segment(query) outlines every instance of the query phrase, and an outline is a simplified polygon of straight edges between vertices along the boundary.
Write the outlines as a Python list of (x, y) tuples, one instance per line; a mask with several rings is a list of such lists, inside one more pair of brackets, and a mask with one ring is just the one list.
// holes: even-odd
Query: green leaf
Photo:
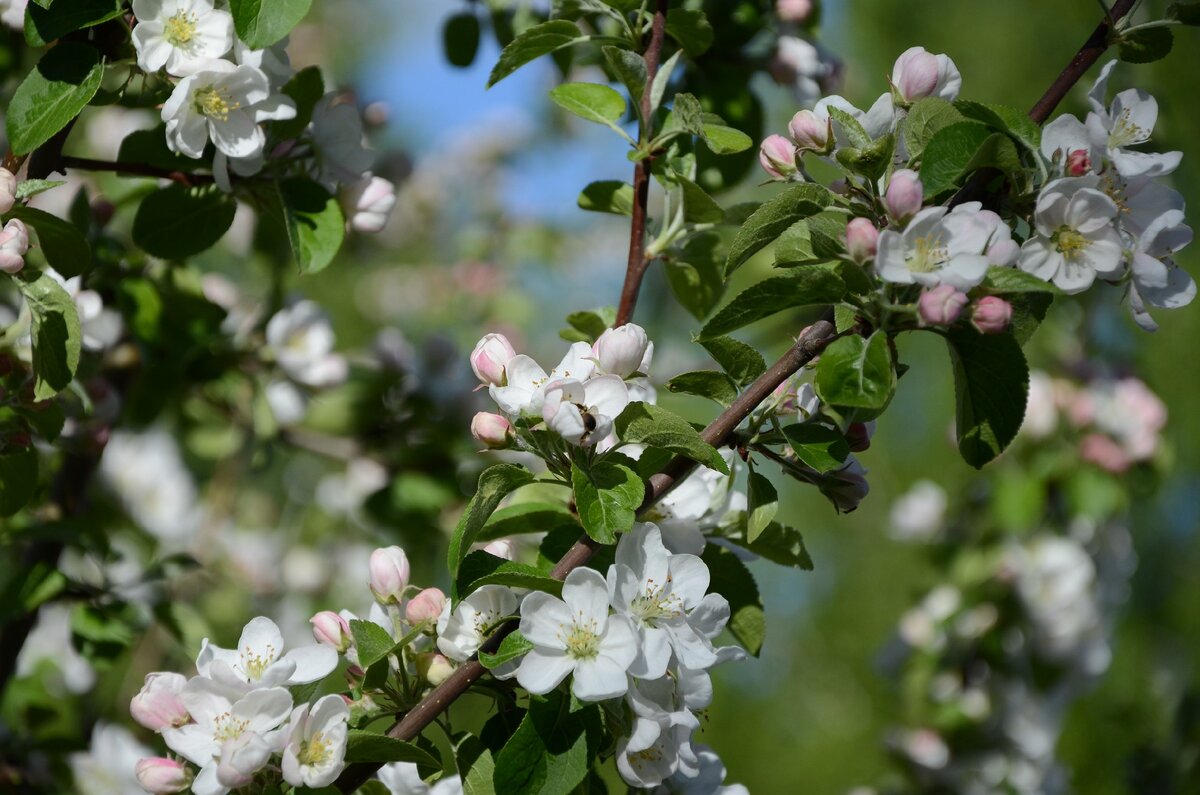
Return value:
[(481, 29), (478, 17), (474, 11), (464, 11), (448, 17), (443, 29), (443, 42), (447, 60), (451, 65), (461, 68), (469, 67), (473, 62), (477, 54), (481, 35)]
[(651, 100), (650, 109), (652, 114), (660, 107), (675, 67), (684, 51), (678, 50), (661, 65), (651, 85)]
[(672, 118), (681, 129), (695, 136), (703, 136), (703, 109), (698, 99), (691, 93), (682, 92), (675, 95), (672, 108)]
[(20, 201), (29, 198), (67, 183), (63, 180), (26, 179), (19, 183), (15, 192), (15, 198)]
[(759, 656), (765, 637), (765, 614), (757, 586), (753, 576), (742, 561), (731, 551), (714, 544), (709, 544), (701, 555), (710, 572), (710, 591), (724, 596), (729, 602), (731, 615), (727, 628), (739, 643), (752, 655)]
[[(787, 426), (782, 429), (791, 447), (802, 462), (818, 472), (825, 473), (838, 469), (843, 465), (850, 452), (849, 446), (843, 434), (834, 428), (816, 423), (802, 423)], [(749, 540), (755, 540), (752, 533)]]
[(775, 268), (791, 268), (803, 265), (825, 263), (845, 256), (845, 219), (829, 214), (820, 214), (796, 223), (780, 236), (775, 245)]
[(890, 402), (896, 386), (896, 375), (889, 341), (886, 332), (877, 331), (868, 339), (855, 335), (840, 338), (831, 343), (822, 353), (817, 367), (816, 390), (823, 401), (833, 406), (860, 410), (856, 417), (861, 420), (867, 420), (881, 412)]
[(123, 3), (118, 0), (61, 0), (53, 5), (48, 3), (41, 5), (35, 3), (28, 5), (25, 24), (25, 35), (27, 43), (33, 47), (42, 47), (72, 32), (100, 24), (121, 15)]
[(844, 110), (837, 107), (831, 106), (827, 109), (835, 129), (835, 134), (840, 146), (847, 146), (851, 148), (859, 148), (870, 147), (874, 142), (860, 122)]
[(772, 521), (778, 510), (779, 504), (777, 492), (771, 481), (761, 474), (751, 469), (749, 477), (747, 496), (748, 503), (747, 512), (747, 537), (749, 542), (755, 541)]
[(731, 337), (715, 337), (704, 339), (700, 343), (724, 371), (739, 385), (746, 385), (758, 378), (766, 369), (766, 362), (762, 355), (752, 347)]
[[(197, 161), (170, 150), (166, 142), (165, 123), (149, 129), (134, 131), (121, 140), (117, 161), (121, 163), (130, 163), (143, 164), (169, 170), (188, 171), (195, 167)], [(140, 176), (126, 172), (119, 172), (131, 176)]]
[(100, 88), (104, 70), (101, 55), (94, 47), (76, 42), (64, 42), (49, 50), (17, 88), (6, 110), (6, 129), (12, 153), (16, 155), (28, 154), (54, 136), (79, 114)]
[(711, 114), (702, 114), (701, 138), (713, 154), (722, 155), (735, 154), (749, 149), (754, 143), (752, 138), (745, 133), (726, 124)]
[(382, 627), (370, 621), (354, 619), (349, 622), (359, 660), (360, 667), (367, 669), (388, 656), (396, 646), (396, 642), (390, 634)]
[(1118, 56), (1123, 62), (1141, 64), (1154, 62), (1165, 58), (1170, 52), (1173, 46), (1173, 34), (1168, 28), (1162, 27), (1138, 29), (1122, 35), (1118, 44)]
[(990, 266), (982, 282), (977, 288), (984, 294), (1002, 295), (1014, 293), (1048, 293), (1056, 295), (1061, 294), (1061, 290), (1054, 285), (1026, 272), (1016, 268), (996, 266)]
[(601, 544), (612, 544), (616, 542), (616, 536), (631, 529), (635, 518), (635, 514), (645, 496), (643, 483), (640, 477), (627, 466), (602, 460), (585, 469), (577, 462), (572, 462), (572, 487), (581, 523), (589, 536)]
[(14, 279), (31, 312), (32, 363), (35, 376), (34, 398), (39, 401), (51, 398), (71, 383), (79, 363), (82, 336), (79, 318), (73, 300), (63, 287), (46, 272), (30, 272), (23, 271)]
[(639, 55), (628, 50), (610, 45), (601, 48), (605, 61), (613, 75), (626, 87), (637, 111), (640, 115), (640, 103), (646, 89), (647, 73), (644, 59)]
[(625, 114), (627, 103), (619, 93), (607, 85), (590, 83), (564, 83), (550, 91), (550, 98), (563, 109), (588, 121), (613, 127)]
[(717, 532), (723, 538), (766, 559), (778, 564), (806, 570), (813, 570), (813, 562), (805, 546), (801, 533), (792, 527), (772, 522), (765, 527), (754, 541), (747, 539), (748, 527), (748, 520), (720, 528)]
[(10, 449), (0, 453), (0, 516), (11, 517), (28, 503), (36, 491), (38, 483), (39, 457), (35, 448)]
[(545, 572), (531, 566), (507, 560), (483, 550), (476, 550), (468, 554), (461, 564), (452, 591), (452, 597), (456, 606), (458, 601), (484, 585), (501, 585), (518, 588), (544, 591), (560, 597), (562, 589), (562, 581), (552, 578)]
[(319, 67), (309, 66), (295, 73), (282, 88), (282, 93), (291, 98), (296, 105), (296, 116), (291, 119), (273, 121), (271, 127), (272, 135), (280, 141), (298, 137), (306, 130), (312, 118), (313, 111), (325, 92), (324, 80)]
[(803, 184), (788, 189), (761, 205), (749, 218), (736, 235), (727, 258), (726, 275), (730, 274), (757, 252), (772, 242), (796, 222), (821, 212), (832, 203), (830, 195), (823, 187), (811, 184)]
[(574, 312), (568, 315), (566, 319), (571, 328), (578, 333), (574, 338), (593, 343), (610, 327), (615, 320), (616, 313), (614, 308), (603, 308), (596, 310), (586, 310)]
[(666, 33), (676, 40), (688, 56), (693, 58), (707, 51), (712, 45), (714, 38), (714, 31), (705, 14), (698, 10), (676, 8), (668, 11), (666, 23)]
[(1185, 25), (1194, 26), (1200, 26), (1200, 2), (1176, 2), (1167, 7), (1166, 19), (1176, 19)]
[(1030, 151), (1036, 153), (1040, 152), (1041, 138), (1041, 129), (1025, 112), (1010, 106), (995, 104), (987, 104), (966, 100), (960, 100), (954, 103), (954, 107), (965, 117), (984, 123), (1001, 132), (1008, 134)]
[(720, 235), (711, 231), (706, 231), (689, 237), (682, 247), (672, 249), (664, 261), (668, 283), (680, 304), (697, 319), (707, 316), (720, 300), (724, 292), (725, 282), (723, 272), (724, 256), (720, 249)]
[(679, 174), (675, 174), (673, 178), (678, 182), (682, 190), (684, 214), (684, 220), (693, 223), (719, 223), (724, 217), (724, 212), (718, 203), (713, 199), (696, 183)]
[(483, 527), (503, 499), (511, 492), (533, 481), (533, 476), (525, 467), (514, 464), (497, 464), (487, 469), (480, 475), (476, 492), (466, 506), (451, 538), (448, 554), (448, 565), (452, 578), (456, 578), (459, 567)]
[(302, 273), (314, 273), (322, 270), (330, 264), (340, 248), (345, 234), (345, 221), (336, 197), (314, 181), (304, 177), (292, 177), (279, 182), (279, 190), (284, 210), (289, 242), (294, 256)]
[(1011, 334), (983, 335), (968, 327), (950, 329), (947, 337), (954, 373), (957, 406), (956, 429), (960, 453), (969, 465), (979, 468), (999, 455), (1014, 438), (1024, 419), (1028, 391), (1029, 371), (1019, 343)]
[(80, 275), (91, 266), (91, 249), (86, 239), (76, 226), (47, 212), (26, 206), (18, 205), (11, 208), (10, 217), (18, 218), (35, 230), (42, 252), (50, 266), (67, 278)]
[(951, 102), (935, 97), (927, 97), (913, 104), (903, 122), (902, 129), (903, 137), (910, 159), (919, 158), (932, 137), (942, 129), (963, 120), (963, 116)]
[(590, 183), (581, 193), (577, 201), (578, 206), (584, 210), (609, 213), (628, 216), (632, 215), (632, 211), (634, 200), (634, 192), (632, 186), (627, 183), (617, 180), (604, 180)]
[(684, 373), (673, 378), (667, 382), (666, 387), (670, 392), (688, 394), (710, 399), (722, 405), (727, 407), (736, 399), (738, 392), (737, 387), (727, 374), (718, 371), (709, 370)]
[(782, 311), (797, 307), (838, 303), (846, 293), (846, 286), (839, 274), (837, 264), (807, 266), (798, 268), (787, 275), (769, 278), (752, 285), (719, 310), (700, 332), (700, 340), (710, 340)]
[[(465, 776), (462, 777), (463, 795), (496, 795), (493, 783), (495, 763), (492, 751), (485, 748), (471, 763)], [(391, 791), (387, 790), (383, 795), (391, 795)]]
[(218, 243), (232, 224), (236, 211), (236, 201), (215, 186), (190, 188), (176, 183), (156, 191), (140, 203), (133, 223), (132, 232), (134, 241), (151, 255), (170, 260), (181, 260), (207, 250)]
[(847, 170), (872, 180), (878, 180), (892, 164), (895, 145), (894, 135), (887, 134), (865, 146), (858, 148), (845, 147), (836, 151), (836, 160)]
[(969, 173), (986, 168), (993, 168), (1010, 175), (1020, 175), (1024, 168), (1014, 141), (1006, 133), (996, 132), (989, 136), (980, 147), (963, 172)]
[(1048, 310), (1054, 299), (1054, 294), (1046, 292), (1026, 292), (1024, 293), (1010, 293), (1006, 295), (1006, 300), (1013, 306), (1013, 314), (1009, 330), (1019, 344), (1023, 345), (1028, 341), (1044, 319)]
[(729, 469), (717, 449), (703, 440), (699, 433), (684, 419), (661, 407), (638, 401), (629, 404), (615, 420), (616, 433), (623, 443), (639, 443), (687, 457), (724, 474), (729, 474)]
[(518, 629), (508, 634), (503, 640), (495, 653), (480, 652), (479, 661), (486, 668), (491, 670), (505, 663), (521, 657), (533, 648), (533, 644), (522, 635)]
[(362, 730), (351, 729), (348, 733), (345, 761), (349, 763), (363, 762), (368, 763), (408, 762), (440, 769), (442, 765), (440, 761), (413, 743), (406, 742), (378, 733)]
[(252, 50), (264, 49), (282, 40), (308, 13), (312, 0), (230, 0), (230, 7), (234, 20), (235, 29), (239, 38)]
[(598, 753), (603, 732), (601, 715), (598, 706), (589, 705), (573, 712), (569, 708), (570, 698), (557, 690), (543, 696), (531, 696), (529, 709), (521, 723), (496, 756), (493, 781), (495, 792), (507, 795), (570, 795), (587, 776), (592, 758)]
[(928, 143), (924, 151), (919, 175), (927, 197), (931, 197), (951, 188), (966, 174), (969, 166), (982, 145), (993, 134), (987, 126), (976, 122), (964, 121), (944, 127), (936, 133)]
[(517, 535), (546, 532), (561, 526), (579, 527), (577, 520), (565, 505), (542, 502), (524, 502), (502, 508), (494, 512), (476, 537), (476, 544)]
[(576, 24), (567, 20), (557, 19), (532, 26), (519, 34), (504, 48), (488, 79), (487, 87), (491, 87), (524, 65), (537, 58), (586, 39)]

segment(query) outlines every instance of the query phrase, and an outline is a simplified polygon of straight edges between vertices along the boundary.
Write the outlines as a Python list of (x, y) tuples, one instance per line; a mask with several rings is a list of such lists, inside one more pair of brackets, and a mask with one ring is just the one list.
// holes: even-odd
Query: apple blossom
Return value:
[(1127, 471), (1132, 463), (1129, 456), (1116, 441), (1101, 433), (1094, 433), (1084, 436), (1080, 443), (1080, 458), (1114, 474), (1121, 474)]
[(940, 529), (944, 521), (947, 504), (947, 493), (935, 482), (928, 480), (920, 480), (892, 504), (889, 516), (890, 535), (900, 540), (928, 540)]
[(410, 624), (415, 625), (428, 621), (436, 621), (441, 614), (447, 602), (445, 594), (439, 589), (430, 587), (422, 590), (413, 597), (406, 605), (405, 617)]
[(181, 694), (187, 680), (181, 674), (166, 672), (157, 672), (146, 675), (142, 689), (132, 699), (130, 705), (130, 714), (139, 724), (157, 733), (167, 728), (180, 726), (188, 723), (191, 719), (183, 702)]
[(350, 196), (350, 225), (355, 231), (363, 233), (377, 233), (383, 230), (396, 203), (396, 188), (392, 182), (379, 176), (368, 175), (351, 189)]
[(425, 783), (415, 763), (405, 762), (397, 762), (385, 765), (379, 770), (378, 777), (391, 795), (463, 795), (463, 785), (461, 777), (457, 775), (445, 775), (432, 785)]
[(66, 280), (52, 268), (46, 268), (44, 272), (56, 281), (60, 283), (73, 300), (81, 326), (83, 347), (90, 351), (100, 351), (110, 348), (118, 342), (122, 333), (122, 322), (120, 313), (113, 309), (106, 307), (100, 294), (93, 290), (83, 289), (81, 275)]
[(291, 100), (273, 94), (266, 74), (251, 66), (237, 66), (226, 61), (209, 61), (203, 68), (180, 81), (163, 107), (162, 118), (166, 123), (167, 142), (170, 149), (192, 158), (200, 158), (210, 138), (218, 150), (230, 158), (250, 158), (262, 153), (266, 138), (259, 122), (265, 120), (267, 114), (277, 119), (286, 117), (288, 107), (293, 117), (296, 109)]
[(677, 772), (682, 765), (696, 772), (696, 760), (690, 741), (692, 729), (684, 725), (672, 725), (666, 721), (636, 716), (630, 736), (618, 739), (616, 759), (618, 771), (627, 784), (633, 787), (650, 788), (658, 786)]
[(819, 118), (812, 110), (802, 109), (795, 114), (789, 123), (788, 128), (797, 149), (801, 152), (812, 151), (824, 154), (828, 153), (833, 137), (832, 122), (827, 115), (823, 118)]
[(694, 745), (692, 749), (696, 759), (696, 773), (691, 776), (685, 775), (683, 771), (678, 772), (667, 781), (670, 790), (681, 795), (750, 795), (745, 785), (737, 784), (728, 785), (723, 783), (728, 771), (719, 756), (707, 745)]
[(346, 651), (353, 642), (353, 637), (347, 620), (338, 614), (327, 610), (318, 612), (310, 619), (313, 635), (317, 642), (330, 647), (341, 653)]
[(831, 115), (830, 109), (835, 108), (848, 115), (858, 123), (872, 140), (876, 140), (893, 131), (897, 117), (891, 94), (881, 94), (868, 110), (864, 112), (840, 95), (832, 95), (822, 98), (813, 108), (813, 112), (818, 121), (828, 121), (834, 133), (834, 139), (838, 147), (852, 146), (852, 137), (843, 124)]
[(466, 662), (477, 652), (486, 635), (508, 617), (517, 611), (517, 598), (511, 589), (500, 585), (484, 585), (465, 597), (452, 612), (448, 600), (437, 622), (438, 648), (446, 657), (459, 662)]
[(967, 202), (948, 211), (946, 207), (930, 207), (918, 212), (901, 233), (890, 229), (880, 233), (876, 262), (877, 273), (885, 281), (904, 284), (916, 283), (930, 288), (944, 283), (964, 292), (980, 283), (989, 266), (1010, 263), (1017, 250), (1010, 242), (1011, 231), (994, 212), (982, 210), (979, 202)]
[(20, 32), (24, 29), (25, 14), (28, 2), (28, 0), (0, 0), (0, 22), (9, 27)]
[(1157, 120), (1158, 111), (1157, 102), (1145, 91), (1138, 89), (1128, 89), (1117, 94), (1109, 107), (1105, 105), (1108, 79), (1117, 62), (1113, 60), (1105, 64), (1087, 97), (1092, 108), (1085, 122), (1088, 135), (1094, 146), (1104, 149), (1115, 170), (1123, 177), (1160, 176), (1173, 172), (1182, 160), (1182, 152), (1153, 153), (1126, 151), (1126, 147), (1134, 146), (1148, 142)]
[[(269, 741), (260, 733), (253, 731), (244, 731), (221, 743), (220, 751), (216, 759), (216, 781), (221, 787), (235, 789), (244, 787), (252, 782), (260, 770), (266, 766), (272, 756), (274, 741)], [(194, 788), (202, 790), (208, 788), (202, 784), (204, 772), (203, 770)]]
[(819, 98), (828, 86), (836, 82), (841, 67), (836, 59), (812, 42), (795, 36), (783, 35), (778, 38), (775, 51), (767, 68), (776, 83), (790, 88), (797, 102), (803, 105), (811, 103)]
[(16, 201), (17, 180), (13, 173), (6, 168), (0, 167), (0, 214), (6, 214), (11, 210)]
[(852, 455), (843, 466), (831, 474), (826, 482), (821, 485), (821, 492), (834, 502), (836, 509), (840, 512), (853, 512), (869, 492), (869, 484), (866, 478), (867, 471)]
[(138, 784), (148, 793), (176, 793), (185, 791), (192, 784), (192, 776), (184, 764), (176, 760), (160, 757), (140, 759), (137, 763), (134, 771)]
[(916, 214), (921, 209), (924, 200), (923, 193), (923, 185), (916, 172), (909, 169), (899, 169), (892, 174), (889, 180), (885, 194), (885, 201), (889, 214), (898, 221), (902, 221)]
[(262, 616), (252, 619), (243, 630), (236, 650), (223, 649), (212, 644), (205, 638), (196, 661), (197, 670), (201, 677), (209, 678), (226, 687), (241, 691), (311, 683), (324, 678), (337, 666), (338, 654), (333, 648), (323, 645), (315, 645), (289, 650), (285, 655), (283, 638), (275, 622)]
[(200, 71), (229, 52), (234, 42), (234, 27), (232, 15), (226, 10), (215, 8), (213, 0), (133, 0), (132, 9), (137, 22), (132, 31), (132, 40), (137, 53), (138, 65), (146, 72), (156, 72), (164, 67), (169, 74), (182, 77)]
[(1064, 114), (1055, 119), (1044, 127), (1041, 141), (1040, 150), (1044, 158), (1059, 169), (1063, 175), (1076, 177), (1085, 175), (1099, 169), (1102, 165), (1103, 151), (1094, 146), (1088, 134), (1086, 126), (1075, 116)]
[(77, 795), (125, 795), (138, 792), (140, 787), (136, 769), (140, 760), (152, 756), (154, 751), (141, 744), (125, 727), (102, 722), (97, 723), (92, 731), (90, 745), (86, 751), (69, 754), (68, 760), (75, 786), (72, 791)]
[(409, 583), (411, 571), (410, 563), (405, 552), (401, 547), (393, 545), (374, 550), (370, 555), (369, 566), (369, 587), (376, 600), (382, 604), (399, 604), (403, 598), (403, 594)]
[(980, 332), (986, 334), (999, 334), (1004, 332), (1010, 324), (1013, 312), (1012, 304), (997, 296), (984, 296), (978, 300), (972, 308), (971, 324)]
[(29, 237), (26, 225), (20, 220), (15, 218), (8, 221), (0, 232), (0, 271), (10, 274), (14, 274), (20, 271), (24, 266), (24, 256), (27, 252), (29, 247)]
[(593, 348), (599, 372), (628, 378), (638, 373), (649, 347), (649, 339), (644, 329), (636, 324), (629, 323), (619, 327), (606, 329), (594, 343)]
[(637, 639), (628, 621), (623, 616), (610, 616), (608, 593), (603, 576), (593, 570), (582, 567), (570, 572), (564, 581), (561, 600), (543, 592), (533, 592), (526, 597), (521, 606), (520, 631), (533, 647), (521, 660), (516, 674), (518, 682), (531, 693), (544, 694), (553, 689), (569, 675), (573, 674), (572, 693), (581, 701), (599, 701), (623, 695), (627, 688), (626, 671), (637, 656)]
[(846, 242), (847, 252), (855, 262), (862, 263), (871, 259), (876, 255), (879, 232), (868, 218), (853, 218), (847, 225), (846, 234)]
[(328, 316), (317, 303), (309, 300), (302, 300), (280, 310), (272, 316), (266, 327), (266, 340), (284, 373), (295, 382), (312, 387), (324, 387), (340, 383), (347, 378), (348, 367), (344, 358), (333, 352), (335, 341), (334, 331)]
[(1149, 225), (1133, 247), (1130, 269), (1131, 273), (1130, 302), (1135, 321), (1145, 329), (1153, 331), (1158, 327), (1145, 309), (1145, 305), (1164, 308), (1178, 308), (1191, 303), (1196, 294), (1196, 284), (1190, 275), (1171, 260), (1170, 256), (1192, 242), (1192, 229), (1183, 223), (1184, 216), (1181, 210), (1169, 210)]
[(764, 139), (759, 148), (759, 162), (764, 171), (774, 179), (779, 180), (790, 180), (798, 174), (798, 167), (796, 163), (796, 146), (784, 136), (775, 134)]
[(320, 788), (331, 785), (344, 768), (344, 758), (347, 745), (350, 708), (340, 695), (328, 695), (318, 699), (311, 707), (306, 703), (295, 708), (290, 718), (290, 735), (283, 750), (282, 772), (285, 782), (298, 787)]
[(1037, 201), (1035, 219), (1036, 234), (1023, 244), (1018, 264), (1021, 269), (1054, 284), (1066, 293), (1078, 293), (1089, 288), (1097, 276), (1113, 278), (1119, 275), (1123, 264), (1124, 243), (1113, 225), (1118, 215), (1118, 207), (1109, 197), (1097, 189), (1098, 181), (1094, 176), (1054, 180), (1044, 187)]
[(957, 97), (961, 86), (961, 75), (951, 59), (945, 54), (933, 55), (920, 46), (910, 48), (900, 55), (895, 61), (891, 75), (891, 82), (904, 102), (914, 102), (921, 98), (933, 96), (953, 102)]
[(478, 341), (470, 356), (471, 368), (481, 383), (499, 386), (505, 385), (505, 368), (516, 355), (514, 348), (504, 335), (490, 332)]
[(592, 377), (596, 368), (595, 355), (591, 346), (584, 342), (580, 341), (572, 344), (559, 364), (548, 374), (531, 358), (522, 354), (512, 357), (505, 366), (505, 381), (502, 385), (493, 383), (488, 392), (501, 410), (511, 417), (526, 415), (541, 415), (546, 389), (549, 383), (565, 379), (586, 381)]
[(264, 49), (254, 50), (235, 36), (232, 53), (234, 62), (240, 65), (248, 65), (259, 69), (268, 75), (274, 87), (281, 88), (294, 75), (287, 49), (290, 37), (286, 36), (274, 44)]
[(614, 420), (630, 403), (628, 389), (620, 377), (612, 375), (604, 375), (592, 378), (583, 383), (573, 379), (565, 379), (553, 382), (545, 388), (542, 414), (548, 428), (561, 436), (570, 443), (581, 446), (591, 446), (603, 440), (612, 432)]

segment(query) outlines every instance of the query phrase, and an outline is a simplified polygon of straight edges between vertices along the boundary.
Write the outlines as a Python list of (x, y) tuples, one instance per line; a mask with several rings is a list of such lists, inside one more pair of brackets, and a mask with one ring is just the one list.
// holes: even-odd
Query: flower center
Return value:
[(627, 754), (628, 760), (633, 767), (640, 769), (648, 765), (654, 765), (662, 759), (663, 753), (661, 749), (656, 745), (649, 748), (636, 752)]
[(164, 36), (168, 43), (175, 47), (181, 47), (190, 43), (195, 36), (197, 19), (195, 15), (182, 11), (167, 19), (164, 25)]
[(193, 96), (195, 110), (202, 115), (223, 122), (228, 121), (230, 112), (241, 107), (241, 103), (233, 100), (230, 94), (212, 86), (208, 86), (197, 90)]
[(1087, 249), (1089, 240), (1076, 230), (1063, 226), (1054, 236), (1054, 242), (1059, 252), (1068, 259), (1075, 257)]
[(1121, 147), (1144, 142), (1149, 139), (1149, 131), (1131, 121), (1131, 109), (1123, 109), (1120, 115), (1114, 122), (1109, 138), (1109, 146), (1115, 148)]
[(664, 622), (675, 618), (682, 614), (682, 604), (678, 596), (673, 594), (664, 595), (664, 588), (656, 585), (650, 581), (645, 592), (634, 599), (630, 606), (630, 613), (643, 625), (653, 628), (657, 627), (659, 622)]
[(906, 260), (906, 265), (911, 272), (924, 273), (932, 272), (940, 268), (947, 256), (947, 251), (941, 244), (940, 236), (935, 236), (916, 238), (914, 249)]
[(249, 648), (245, 649), (242, 654), (243, 666), (248, 677), (253, 680), (259, 680), (267, 668), (274, 662), (278, 655), (273, 646), (268, 645), (266, 648), (266, 654), (261, 656), (253, 654)]
[(249, 721), (234, 718), (230, 712), (219, 714), (214, 720), (213, 738), (219, 745), (239, 737), (249, 728)]
[(325, 739), (322, 732), (317, 732), (306, 742), (302, 742), (298, 758), (301, 764), (310, 766), (323, 764), (332, 758), (332, 741)]
[(575, 659), (588, 660), (597, 658), (600, 647), (600, 637), (597, 631), (597, 624), (595, 620), (584, 621), (582, 616), (577, 616), (576, 622), (572, 624), (569, 632), (564, 640), (567, 653)]

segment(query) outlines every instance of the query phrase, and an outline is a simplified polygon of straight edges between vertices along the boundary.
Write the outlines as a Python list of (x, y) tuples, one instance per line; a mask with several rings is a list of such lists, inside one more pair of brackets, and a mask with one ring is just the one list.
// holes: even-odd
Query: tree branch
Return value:
[(142, 163), (116, 162), (69, 156), (62, 156), (59, 161), (64, 168), (80, 170), (110, 172), (126, 175), (168, 179), (186, 186), (191, 186), (213, 184), (215, 180), (212, 175), (162, 168)]

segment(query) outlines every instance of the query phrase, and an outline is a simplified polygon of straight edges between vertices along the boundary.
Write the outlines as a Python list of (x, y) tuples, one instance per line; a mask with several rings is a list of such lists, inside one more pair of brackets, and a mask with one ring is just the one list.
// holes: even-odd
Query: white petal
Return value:
[(629, 673), (639, 678), (648, 679), (655, 679), (664, 675), (671, 659), (671, 639), (666, 629), (661, 626), (653, 627), (643, 626), (638, 629), (637, 655), (628, 667)]
[(555, 653), (535, 648), (526, 654), (522, 660), (517, 672), (517, 681), (529, 692), (535, 694), (544, 694), (555, 688), (575, 667), (575, 660), (564, 653)]
[(638, 637), (629, 620), (622, 616), (611, 616), (602, 640), (600, 653), (613, 661), (624, 669), (629, 667), (637, 656), (638, 646)]
[(705, 669), (714, 665), (717, 661), (715, 653), (710, 642), (699, 634), (687, 623), (668, 624), (666, 630), (670, 638), (672, 647), (680, 665), (695, 669)]
[(191, 790), (194, 795), (226, 795), (230, 789), (221, 784), (217, 778), (217, 763), (213, 761), (203, 767), (191, 785)]
[(563, 629), (572, 625), (571, 609), (562, 601), (544, 592), (533, 592), (526, 597), (521, 606), (520, 630), (523, 636), (536, 646), (560, 651), (565, 650), (565, 643), (562, 637)]
[(730, 607), (728, 602), (722, 595), (713, 593), (706, 595), (701, 602), (688, 616), (688, 621), (695, 630), (705, 637), (711, 639), (716, 637), (724, 628), (730, 617)]
[(321, 645), (312, 645), (291, 650), (286, 653), (285, 658), (295, 664), (295, 669), (288, 679), (288, 684), (305, 684), (317, 681), (326, 677), (338, 666), (338, 653), (332, 647)]
[(244, 664), (253, 659), (258, 659), (268, 662), (272, 662), (280, 658), (284, 648), (284, 641), (281, 633), (277, 625), (267, 617), (260, 616), (253, 619), (245, 626), (239, 640), (238, 649)]
[(178, 728), (168, 728), (162, 732), (162, 737), (168, 748), (195, 764), (202, 766), (210, 762), (220, 749), (211, 732), (197, 724), (189, 724)]
[(669, 563), (670, 592), (682, 599), (685, 610), (690, 610), (699, 605), (710, 584), (710, 574), (708, 568), (701, 559), (693, 555), (670, 555)]
[(575, 666), (572, 687), (573, 694), (582, 701), (598, 701), (618, 697), (626, 692), (628, 685), (625, 669), (609, 658), (602, 655), (590, 660), (579, 661)]
[(215, 146), (232, 158), (246, 158), (255, 156), (262, 151), (265, 143), (265, 134), (247, 111), (232, 111), (225, 121), (209, 120), (209, 130)]
[(594, 623), (601, 632), (608, 622), (609, 606), (607, 589), (604, 577), (598, 572), (590, 568), (580, 567), (569, 573), (564, 582), (562, 594), (564, 601), (576, 623)]
[(248, 726), (250, 730), (262, 733), (278, 727), (290, 716), (293, 704), (291, 694), (285, 688), (265, 688), (252, 691), (236, 703), (231, 711), (234, 716), (248, 721)]
[(1117, 206), (1110, 197), (1097, 190), (1085, 188), (1074, 193), (1067, 206), (1064, 218), (1065, 224), (1083, 234), (1090, 234), (1112, 223), (1118, 212)]
[(590, 379), (586, 384), (586, 404), (590, 411), (615, 419), (626, 407), (630, 402), (628, 390), (623, 379), (614, 375), (606, 375)]

